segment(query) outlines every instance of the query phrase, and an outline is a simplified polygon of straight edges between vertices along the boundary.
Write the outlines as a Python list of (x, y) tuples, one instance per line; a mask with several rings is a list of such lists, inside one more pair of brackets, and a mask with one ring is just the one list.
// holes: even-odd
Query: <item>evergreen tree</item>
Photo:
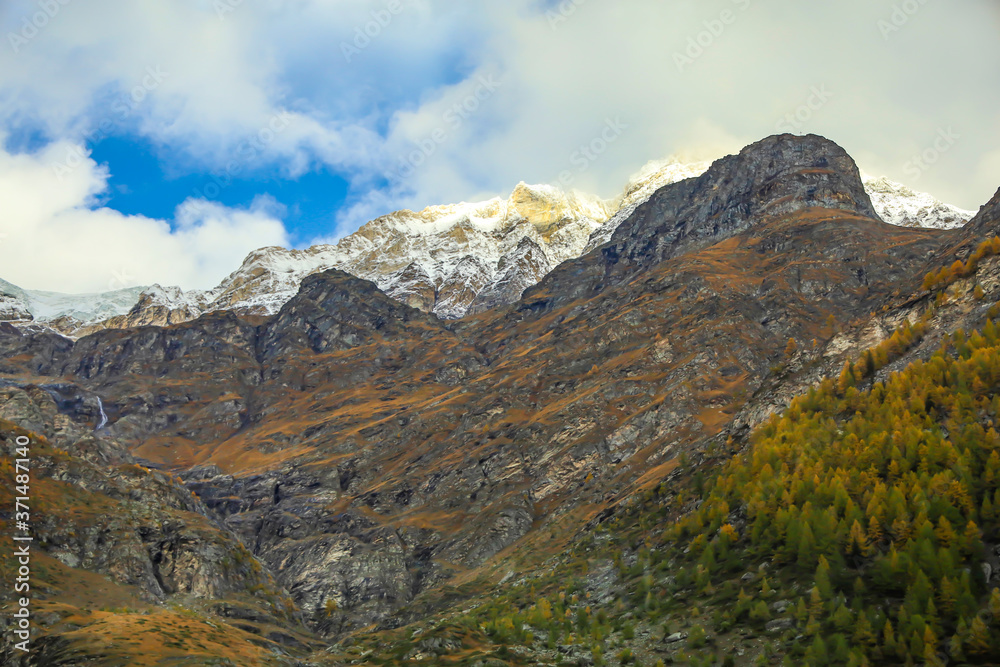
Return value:
[(819, 667), (824, 666), (829, 664), (829, 656), (827, 646), (821, 635), (817, 634), (814, 639), (812, 644), (809, 650), (808, 657), (810, 664)]
[(969, 625), (969, 636), (966, 642), (966, 650), (969, 655), (982, 657), (989, 654), (991, 649), (991, 639), (990, 632), (988, 627), (981, 617), (976, 616)]
[(871, 649), (876, 643), (876, 639), (874, 631), (866, 613), (860, 612), (857, 616), (852, 635), (852, 639), (855, 645), (863, 647), (867, 651)]
[(870, 555), (870, 548), (867, 534), (857, 519), (852, 524), (850, 531), (847, 546), (847, 556), (864, 557)]
[(850, 362), (846, 360), (838, 380), (837, 388), (840, 395), (844, 395), (849, 387), (853, 387), (855, 383), (854, 368)]
[(822, 599), (827, 600), (831, 598), (833, 594), (833, 590), (830, 580), (830, 567), (828, 561), (824, 556), (820, 556), (818, 565), (816, 569), (815, 578), (815, 586), (819, 593)]
[(895, 654), (897, 649), (897, 641), (894, 629), (890, 620), (886, 619), (882, 633), (882, 644), (885, 648), (886, 653), (889, 655)]
[(816, 541), (809, 523), (805, 522), (802, 526), (798, 545), (797, 558), (799, 567), (806, 569), (810, 569), (816, 562)]

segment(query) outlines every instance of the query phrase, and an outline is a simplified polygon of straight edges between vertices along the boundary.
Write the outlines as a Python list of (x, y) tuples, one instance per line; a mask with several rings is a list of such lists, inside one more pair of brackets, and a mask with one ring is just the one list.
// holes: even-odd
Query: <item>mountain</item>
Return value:
[(975, 212), (963, 210), (940, 201), (926, 193), (916, 192), (905, 186), (883, 177), (875, 178), (863, 174), (865, 186), (880, 217), (886, 222), (899, 226), (950, 229), (962, 226), (974, 217)]
[[(950, 229), (961, 227), (974, 217), (975, 212), (964, 210), (943, 202), (926, 193), (916, 192), (906, 186), (883, 177), (874, 177), (861, 173), (862, 182), (880, 219), (890, 224), (908, 227), (921, 227), (937, 229)], [(648, 181), (649, 185), (643, 188), (643, 194), (636, 196), (630, 207), (624, 207), (595, 233), (587, 247), (587, 252), (608, 242), (618, 225), (633, 212), (636, 206), (644, 201), (664, 183), (660, 183), (654, 174)], [(693, 163), (689, 165), (668, 165), (667, 175), (681, 174), (686, 178), (700, 176), (708, 167), (708, 163)], [(677, 166), (683, 170), (679, 174), (676, 170)]]
[[(181, 290), (175, 287), (132, 288), (102, 295), (64, 295), (37, 292), (29, 293), (3, 282), (0, 290), (13, 296), (0, 304), (0, 319), (23, 320), (26, 311), (36, 320), (68, 335), (80, 336), (103, 329), (181, 323), (215, 310), (231, 310), (244, 314), (273, 315), (296, 293), (303, 278), (333, 267), (372, 281), (393, 298), (445, 319), (457, 319), (518, 300), (523, 290), (535, 284), (554, 267), (609, 242), (618, 226), (661, 187), (700, 176), (711, 166), (709, 162), (682, 163), (672, 159), (651, 162), (632, 177), (620, 196), (610, 201), (577, 192), (567, 193), (553, 187), (519, 184), (507, 199), (496, 198), (485, 202), (430, 207), (419, 212), (399, 211), (376, 219), (334, 245), (316, 245), (306, 249), (262, 248), (250, 254), (241, 266), (212, 290)], [(893, 225), (947, 229), (961, 226), (974, 215), (885, 179), (861, 176), (878, 217)]]
[(614, 231), (622, 221), (629, 217), (639, 205), (645, 202), (659, 189), (670, 184), (699, 176), (710, 167), (711, 162), (701, 162), (683, 163), (670, 159), (662, 161), (652, 161), (631, 178), (624, 191), (622, 204), (616, 213), (592, 234), (584, 251), (586, 253), (609, 241)]
[(507, 199), (496, 198), (485, 202), (430, 207), (419, 212), (399, 211), (376, 219), (334, 245), (316, 245), (304, 250), (265, 247), (250, 254), (241, 266), (210, 291), (182, 290), (157, 286), (113, 293), (96, 302), (93, 295), (56, 295), (25, 292), (11, 286), (8, 291), (21, 309), (34, 313), (34, 319), (54, 324), (56, 329), (77, 336), (104, 329), (188, 321), (207, 311), (230, 310), (244, 314), (274, 315), (296, 293), (303, 278), (333, 267), (373, 281), (394, 298), (447, 319), (461, 318), (484, 290), (489, 294), (475, 305), (479, 310), (502, 294), (507, 301), (518, 297), (510, 290), (533, 284), (553, 266), (582, 252), (592, 232), (608, 219), (617, 203), (579, 193), (566, 193), (549, 186), (529, 186), (521, 182)]
[(29, 321), (34, 320), (72, 329), (81, 324), (98, 322), (127, 313), (137, 302), (141, 294), (148, 288), (140, 286), (99, 293), (81, 294), (66, 294), (55, 292), (22, 289), (0, 278), (0, 321)]
[(547, 264), (554, 265), (581, 252), (593, 230), (608, 218), (610, 204), (597, 198), (562, 192), (546, 186), (528, 186), (522, 183), (507, 198), (478, 203), (431, 207), (420, 212), (401, 211), (376, 219), (335, 245), (318, 245), (302, 251), (268, 248), (255, 252), (213, 292), (210, 307), (271, 314), (296, 293), (303, 277), (332, 267), (375, 282), (392, 297), (447, 319), (462, 317), (478, 293), (501, 279), (504, 268), (515, 265), (521, 240), (528, 239)]
[[(102, 330), (76, 339), (0, 323), (0, 420), (6, 448), (20, 435), (37, 440), (37, 539), (44, 579), (34, 605), (46, 665), (88, 658), (133, 665), (147, 656), (245, 664), (472, 664), (713, 663), (727, 656), (742, 666), (766, 654), (801, 665), (818, 636), (839, 665), (841, 639), (863, 610), (870, 625), (907, 629), (899, 662), (959, 630), (933, 619), (988, 608), (987, 548), (1000, 542), (995, 523), (980, 524), (982, 550), (968, 553), (954, 537), (955, 554), (906, 547), (908, 557), (958, 577), (955, 601), (923, 585), (898, 591), (872, 560), (817, 575), (820, 553), (838, 568), (841, 517), (879, 509), (868, 497), (888, 479), (912, 495), (889, 504), (915, 528), (955, 507), (954, 521), (982, 510), (964, 501), (966, 486), (981, 497), (993, 440), (992, 358), (971, 334), (1000, 312), (1000, 193), (960, 230), (885, 225), (850, 155), (827, 138), (771, 136), (714, 163), (703, 174), (658, 188), (635, 206), (598, 248), (553, 266), (530, 232), (520, 237), (497, 272), (508, 279), (478, 293), (492, 306), (457, 321), (443, 320), (346, 271), (331, 268), (309, 275), (272, 316), (221, 309), (174, 325)], [(895, 410), (915, 400), (892, 374), (939, 354), (945, 341), (980, 370), (968, 376), (947, 365), (905, 377), (969, 387), (979, 404), (927, 390), (919, 402), (962, 447), (938, 450), (920, 440), (929, 421), (907, 422), (870, 445), (909, 466), (897, 472), (869, 466), (851, 415), (878, 408), (863, 391)], [(725, 484), (765, 440), (794, 455), (770, 418), (825, 408), (826, 388), (843, 377), (845, 388), (818, 421), (816, 433), (844, 439), (842, 450), (810, 442), (803, 475), (771, 463), (774, 479), (794, 481), (760, 500)], [(751, 520), (809, 500), (810, 531), (835, 512), (838, 523), (806, 540), (801, 568), (757, 538)], [(541, 278), (512, 303), (501, 305), (533, 273)], [(5, 502), (16, 494), (9, 474), (0, 480)], [(854, 496), (822, 484), (842, 477)], [(917, 617), (932, 632), (912, 642)], [(6, 631), (0, 653), (15, 660)], [(795, 602), (810, 601), (800, 621)], [(76, 582), (91, 582), (88, 598)]]
[(30, 321), (34, 318), (29, 311), (27, 305), (23, 299), (8, 293), (2, 293), (0, 296), (0, 321), (14, 322), (25, 322)]

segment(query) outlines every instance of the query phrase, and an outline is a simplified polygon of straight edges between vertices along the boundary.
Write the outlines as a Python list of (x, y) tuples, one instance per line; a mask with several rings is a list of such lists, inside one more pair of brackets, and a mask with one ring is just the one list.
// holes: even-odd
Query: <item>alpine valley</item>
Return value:
[(17, 651), (11, 614), (4, 614), (0, 658), (5, 665), (701, 665), (1000, 665), (1000, 283), (1000, 191), (977, 212), (964, 211), (883, 178), (864, 177), (845, 150), (822, 136), (779, 135), (709, 164), (651, 163), (613, 200), (522, 183), (507, 198), (387, 214), (332, 245), (259, 249), (212, 291), (149, 286), (91, 295), (44, 294), (0, 282), (0, 516), (4, 538), (0, 570), (16, 579), (14, 501), (23, 494), (15, 459), (30, 461), (32, 652)]

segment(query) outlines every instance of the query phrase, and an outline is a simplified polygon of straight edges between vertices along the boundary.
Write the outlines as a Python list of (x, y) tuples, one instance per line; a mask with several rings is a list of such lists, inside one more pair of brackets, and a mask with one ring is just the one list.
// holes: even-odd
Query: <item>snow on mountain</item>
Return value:
[(155, 284), (138, 295), (138, 299), (126, 313), (95, 322), (84, 323), (74, 327), (60, 327), (61, 332), (76, 336), (82, 336), (100, 330), (110, 328), (132, 328), (142, 326), (164, 326), (193, 320), (209, 310), (210, 293), (198, 290), (185, 291), (177, 287), (164, 287)]
[[(884, 177), (875, 177), (862, 173), (862, 181), (876, 211), (884, 222), (898, 226), (949, 229), (961, 227), (975, 215), (975, 211), (966, 211), (940, 201), (929, 194), (918, 192)], [(669, 160), (648, 163), (638, 174), (631, 179), (620, 210), (595, 232), (587, 246), (585, 253), (608, 242), (619, 225), (632, 214), (637, 207), (646, 201), (661, 187), (682, 180), (699, 176), (707, 170), (711, 163), (705, 162), (684, 164)]]
[(499, 262), (497, 277), (477, 293), (468, 309), (469, 314), (483, 312), (502, 305), (515, 302), (519, 299), (524, 290), (538, 283), (556, 265), (551, 263), (545, 251), (531, 238), (523, 237), (513, 251), (504, 255)]
[(210, 292), (206, 310), (231, 309), (247, 313), (272, 314), (297, 292), (300, 280), (313, 273), (334, 267), (373, 282), (392, 297), (445, 318), (462, 318), (479, 293), (500, 279), (510, 285), (512, 267), (523, 266), (533, 277), (523, 279), (530, 284), (537, 282), (536, 271), (522, 261), (520, 243), (527, 238), (537, 247), (538, 261), (549, 268), (582, 253), (592, 233), (617, 209), (615, 202), (576, 192), (567, 193), (550, 186), (531, 186), (520, 183), (507, 199), (497, 198), (482, 202), (429, 207), (419, 212), (404, 210), (380, 217), (334, 245), (318, 245), (302, 250), (267, 247), (250, 254), (241, 267)]
[[(304, 277), (333, 267), (372, 281), (393, 298), (446, 319), (459, 318), (514, 301), (559, 263), (580, 256), (608, 242), (617, 227), (661, 187), (705, 173), (711, 162), (686, 163), (669, 159), (650, 162), (631, 178), (620, 196), (609, 200), (578, 192), (565, 192), (553, 186), (519, 184), (506, 199), (498, 197), (484, 202), (431, 206), (420, 211), (401, 210), (373, 220), (335, 244), (316, 245), (302, 250), (268, 247), (251, 252), (241, 266), (212, 290), (183, 290), (173, 287), (132, 288), (100, 294), (73, 295), (23, 290), (0, 279), (0, 321), (35, 320), (72, 335), (83, 335), (99, 329), (171, 324), (186, 321), (215, 310), (232, 310), (244, 314), (271, 315), (296, 294)], [(863, 182), (879, 215), (889, 224), (946, 229), (961, 226), (975, 215), (889, 180), (863, 175)]]
[(0, 321), (31, 320), (50, 322), (61, 320), (71, 320), (78, 323), (90, 323), (99, 322), (128, 312), (147, 288), (140, 286), (101, 293), (69, 294), (48, 291), (26, 290), (0, 279)]
[(927, 193), (916, 192), (904, 185), (892, 181), (884, 177), (877, 178), (862, 174), (863, 182), (876, 210), (884, 221), (897, 226), (948, 229), (960, 227), (975, 216), (975, 212), (964, 210), (942, 202)]
[(33, 318), (25, 303), (12, 295), (0, 293), (0, 322), (12, 322), (31, 321)]
[(584, 254), (610, 241), (613, 233), (621, 223), (631, 215), (637, 207), (646, 202), (656, 191), (665, 186), (703, 174), (711, 165), (711, 161), (683, 163), (673, 159), (650, 161), (636, 174), (632, 176), (626, 186), (618, 209), (613, 216), (592, 234), (585, 249)]

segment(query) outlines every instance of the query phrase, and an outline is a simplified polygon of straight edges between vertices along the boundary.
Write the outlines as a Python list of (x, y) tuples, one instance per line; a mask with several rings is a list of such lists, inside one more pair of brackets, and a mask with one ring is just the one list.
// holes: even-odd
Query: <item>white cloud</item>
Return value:
[[(338, 168), (364, 169), (377, 150), (372, 132), (360, 118), (325, 117), (292, 89), (286, 62), (279, 61), (280, 53), (294, 47), (294, 36), (285, 34), (285, 42), (270, 33), (277, 7), (247, 2), (220, 18), (213, 2), (193, 0), (166, 3), (147, 0), (103, 0), (68, 3), (28, 42), (14, 52), (5, 41), (0, 50), (0, 119), (9, 129), (14, 125), (27, 126), (55, 137), (81, 140), (100, 130), (101, 121), (111, 121), (109, 132), (128, 131), (140, 134), (174, 150), (179, 160), (217, 168), (231, 162), (242, 144), (266, 130), (278, 113), (290, 119), (286, 130), (265, 141), (257, 162), (281, 162), (294, 174), (316, 159)], [(0, 24), (16, 27), (18, 17), (38, 10), (31, 3), (14, 3), (0, 9)]]
[[(964, 137), (913, 185), (968, 208), (975, 208), (1000, 186), (1000, 172), (989, 173), (983, 155), (1000, 144), (1000, 127), (993, 110), (1000, 106), (1000, 89), (985, 84), (1000, 65), (1000, 43), (991, 37), (1000, 21), (997, 5), (981, 0), (960, 7), (928, 2), (886, 41), (877, 23), (893, 16), (894, 0), (849, 0), (838, 4), (720, 0), (706, 2), (638, 0), (628, 3), (597, 2), (549, 4), (576, 7), (563, 21), (551, 23), (544, 13), (526, 11), (533, 3), (507, 3), (491, 12), (495, 35), (477, 50), (478, 67), (460, 83), (436, 90), (418, 106), (395, 113), (384, 147), (393, 165), (419, 154), (436, 127), (448, 131), (413, 174), (385, 192), (391, 203), (413, 207), (508, 190), (518, 181), (553, 182), (570, 170), (573, 186), (611, 196), (640, 164), (669, 155), (714, 158), (781, 130), (821, 133), (842, 145), (868, 169), (906, 183), (908, 159), (934, 141), (939, 129), (952, 127)], [(443, 114), (467, 97), (470, 87), (482, 76), (496, 76), (504, 85), (456, 128), (449, 127)], [(628, 126), (595, 160), (574, 160), (582, 148), (597, 140), (609, 118)], [(341, 218), (345, 229), (360, 222), (359, 210), (347, 210)], [(678, 68), (676, 55), (695, 54), (692, 62)], [(688, 50), (692, 41), (705, 45)]]
[(0, 150), (0, 253), (3, 279), (25, 288), (70, 292), (92, 292), (143, 284), (159, 283), (202, 288), (213, 287), (252, 250), (267, 245), (288, 245), (289, 239), (274, 202), (261, 197), (247, 210), (232, 209), (213, 203), (190, 200), (179, 206), (173, 228), (169, 221), (124, 215), (108, 208), (94, 208), (95, 198), (107, 189), (107, 172), (88, 158), (69, 172), (58, 170), (67, 152), (80, 149), (60, 141), (35, 154), (13, 154)]
[[(962, 138), (912, 185), (965, 208), (977, 208), (1000, 186), (995, 154), (1000, 148), (1000, 89), (990, 84), (1000, 64), (1000, 10), (994, 0), (924, 4), (889, 34), (878, 23), (893, 19), (897, 0), (845, 0), (836, 4), (772, 0), (647, 0), (586, 2), (399, 0), (400, 11), (385, 13), (395, 0), (274, 0), (241, 3), (221, 18), (213, 0), (73, 0), (17, 52), (0, 42), (0, 130), (36, 129), (57, 140), (80, 143), (104, 121), (110, 132), (139, 134), (161, 148), (171, 170), (228, 171), (278, 165), (291, 177), (323, 165), (348, 179), (353, 187), (332, 234), (338, 236), (391, 209), (475, 199), (507, 192), (519, 181), (556, 182), (569, 171), (574, 187), (611, 197), (643, 163), (673, 154), (711, 158), (778, 131), (787, 115), (807, 108), (793, 129), (823, 134), (843, 145), (867, 170), (907, 183), (907, 162), (931, 143), (939, 129), (952, 127)], [(46, 228), (44, 216), (100, 218), (140, 246), (167, 223), (85, 209), (84, 203), (106, 180), (94, 166), (35, 202), (36, 229)], [(38, 6), (30, 0), (10, 0), (0, 5), (0, 32), (9, 37)], [(599, 141), (609, 121), (623, 128), (611, 143)], [(290, 120), (280, 132), (267, 131), (277, 115)], [(197, 269), (164, 271), (199, 281)], [(579, 160), (582, 147), (601, 146), (599, 154)], [(256, 210), (244, 214), (276, 223), (272, 214)], [(170, 235), (174, 243), (196, 239), (179, 230)], [(817, 86), (830, 92), (818, 105), (812, 97)], [(147, 91), (150, 68), (164, 75)], [(484, 95), (482, 80), (501, 82)], [(552, 21), (557, 8), (575, 8)], [(189, 268), (210, 261), (190, 258)], [(679, 67), (677, 54), (692, 58)], [(357, 48), (345, 57), (344, 43)]]

